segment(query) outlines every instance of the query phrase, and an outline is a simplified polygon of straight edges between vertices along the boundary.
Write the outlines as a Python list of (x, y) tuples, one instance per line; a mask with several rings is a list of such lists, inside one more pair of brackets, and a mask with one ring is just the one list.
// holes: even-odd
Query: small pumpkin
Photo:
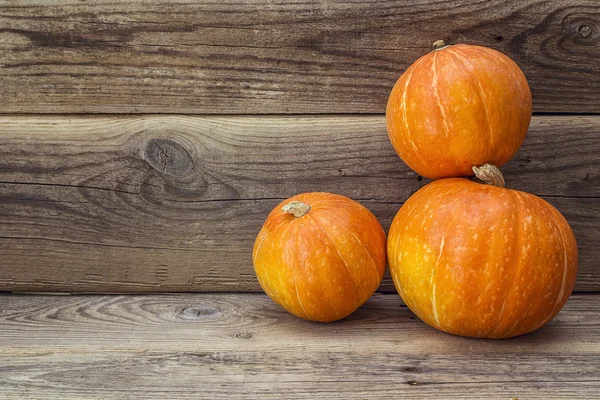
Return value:
[(400, 209), (392, 223), (388, 237), (388, 257), (391, 275), (397, 290), (408, 307), (422, 320), (439, 330), (458, 335), (488, 338), (507, 338), (531, 332), (551, 320), (563, 307), (574, 287), (577, 271), (578, 256), (575, 237), (567, 221), (552, 205), (534, 195), (501, 187), (503, 180), (498, 170), (490, 165), (477, 170), (478, 176), (498, 186), (487, 185), (460, 178), (451, 178), (434, 181), (416, 192)]
[(375, 292), (382, 280), (386, 263), (386, 239), (384, 231), (374, 215), (359, 203), (341, 195), (325, 193), (304, 193), (285, 200), (270, 213), (258, 235), (254, 246), (253, 262), (256, 275), (263, 290), (278, 304), (294, 315), (304, 319), (325, 322), (341, 319), (351, 314)]
[(472, 175), (471, 168), (486, 163), (501, 166), (512, 158), (525, 138), (531, 118), (532, 98), (525, 76), (515, 62), (505, 55), (495, 50), (483, 47), (463, 44), (446, 46), (440, 41), (437, 49), (421, 57), (402, 74), (390, 94), (386, 111), (387, 130), (394, 148), (403, 161), (419, 174), (431, 179)]

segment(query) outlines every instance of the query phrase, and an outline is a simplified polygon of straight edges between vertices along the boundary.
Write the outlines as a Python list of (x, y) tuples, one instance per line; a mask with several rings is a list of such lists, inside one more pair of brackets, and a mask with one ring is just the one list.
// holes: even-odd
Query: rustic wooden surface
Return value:
[(387, 1), (369, 0), (352, 1), (276, 0), (232, 1), (111, 1), (50, 0), (42, 2), (0, 0), (0, 113), (188, 113), (192, 114), (321, 113), (382, 113), (391, 87), (404, 69), (432, 47), (434, 40), (443, 39), (450, 43), (470, 43), (496, 48), (512, 57), (523, 68), (532, 88), (535, 112), (554, 112), (597, 113), (600, 99), (600, 4), (595, 0), (448, 1), (426, 0)]
[(262, 294), (181, 294), (176, 295), (116, 296), (0, 296), (0, 390), (3, 399), (166, 399), (300, 399), (317, 398), (340, 399), (512, 399), (596, 399), (600, 388), (600, 304), (598, 295), (574, 295), (554, 321), (534, 333), (508, 340), (485, 340), (462, 338), (441, 333), (419, 321), (401, 302), (397, 295), (376, 295), (347, 320), (329, 324), (311, 323), (296, 318), (281, 309)]
[[(397, 158), (388, 140), (383, 116), (255, 117), (200, 117), (180, 116), (98, 117), (6, 116), (0, 118), (0, 290), (15, 291), (124, 292), (193, 291), (260, 291), (251, 265), (251, 248), (267, 213), (282, 200), (302, 191), (327, 191), (344, 194), (358, 200), (374, 212), (386, 229), (406, 197), (425, 184)], [(526, 142), (513, 161), (503, 168), (508, 186), (541, 195), (563, 212), (575, 231), (580, 251), (580, 270), (577, 291), (600, 290), (600, 248), (597, 244), (600, 232), (600, 117), (586, 116), (534, 117)], [(381, 288), (382, 292), (395, 290), (387, 278)]]
[[(372, 210), (386, 229), (404, 200), (426, 182), (405, 166), (394, 153), (386, 135), (383, 114), (390, 89), (401, 73), (437, 40), (491, 46), (509, 55), (523, 68), (532, 89), (536, 113), (600, 114), (600, 2), (593, 0), (396, 1), (266, 0), (241, 1), (151, 0), (114, 1), (48, 0), (43, 2), (0, 0), (0, 209), (0, 291), (97, 292), (248, 292), (261, 290), (252, 272), (251, 247), (266, 214), (282, 200), (302, 191), (329, 191), (351, 196)], [(556, 319), (536, 333), (501, 341), (465, 339), (437, 332), (416, 319), (395, 294), (377, 294), (347, 320), (329, 324), (308, 323), (286, 313), (262, 294), (214, 294), (43, 296), (0, 295), (0, 399), (279, 399), (283, 398), (396, 399), (592, 399), (600, 392), (600, 294), (574, 294)], [(600, 116), (535, 116), (526, 142), (513, 161), (502, 169), (509, 187), (541, 195), (562, 211), (575, 230), (581, 256), (577, 291), (600, 291)], [(379, 290), (395, 291), (387, 277)]]

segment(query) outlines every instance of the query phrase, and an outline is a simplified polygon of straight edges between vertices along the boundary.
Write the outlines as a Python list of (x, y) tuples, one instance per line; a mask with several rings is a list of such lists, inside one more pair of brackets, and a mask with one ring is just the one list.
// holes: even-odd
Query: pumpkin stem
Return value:
[(293, 201), (287, 204), (286, 204), (282, 207), (282, 211), (285, 213), (290, 213), (294, 215), (294, 217), (298, 218), (303, 216), (305, 215), (310, 211), (311, 207), (308, 205), (300, 201)]
[(473, 166), (472, 170), (475, 174), (476, 177), (485, 183), (491, 185), (504, 188), (505, 186), (505, 182), (502, 174), (500, 170), (495, 166), (491, 164), (486, 163), (479, 167)]
[(433, 43), (434, 50), (438, 50), (443, 48), (448, 47), (443, 40), (437, 40), (437, 41)]

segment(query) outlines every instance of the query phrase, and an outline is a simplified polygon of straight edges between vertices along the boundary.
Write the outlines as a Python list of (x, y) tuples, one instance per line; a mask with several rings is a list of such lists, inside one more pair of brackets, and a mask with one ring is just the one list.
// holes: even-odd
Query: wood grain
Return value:
[(597, 295), (576, 295), (571, 298), (562, 312), (547, 326), (531, 334), (508, 340), (477, 340), (443, 334), (419, 321), (401, 302), (398, 295), (376, 295), (354, 314), (345, 320), (329, 324), (311, 323), (292, 317), (261, 294), (186, 294), (153, 296), (0, 296), (0, 388), (4, 399), (37, 398), (66, 400), (79, 398), (126, 399), (134, 398), (155, 399), (293, 399), (320, 398), (343, 399), (389, 399), (391, 394), (398, 399), (442, 398), (447, 399), (544, 399), (555, 398), (586, 399), (595, 398), (600, 388), (600, 305)]
[[(270, 210), (286, 198), (303, 191), (330, 191), (357, 199), (375, 213), (386, 230), (395, 214), (407, 197), (425, 183), (401, 162), (389, 144), (383, 116), (349, 117), (194, 117), (180, 116), (126, 117), (13, 117), (0, 117), (0, 290), (17, 291), (120, 292), (199, 291), (260, 291), (251, 265), (251, 250), (256, 235)], [(507, 186), (542, 195), (563, 212), (575, 230), (580, 250), (580, 268), (577, 290), (600, 290), (600, 250), (596, 244), (600, 233), (600, 117), (535, 117), (527, 140), (515, 159), (505, 167)], [(387, 278), (381, 288), (382, 292), (395, 290)]]
[(426, 0), (384, 1), (372, 0), (350, 1), (279, 0), (229, 1), (173, 1), (161, 0), (116, 2), (109, 0), (86, 2), (75, 0), (50, 0), (40, 3), (21, 0), (0, 0), (0, 113), (186, 113), (190, 114), (323, 113), (383, 113), (389, 92), (402, 71), (431, 48), (433, 42), (441, 38), (450, 43), (470, 43), (496, 48), (512, 57), (523, 68), (532, 88), (535, 112), (597, 113), (600, 95), (600, 5), (596, 0), (448, 1)]

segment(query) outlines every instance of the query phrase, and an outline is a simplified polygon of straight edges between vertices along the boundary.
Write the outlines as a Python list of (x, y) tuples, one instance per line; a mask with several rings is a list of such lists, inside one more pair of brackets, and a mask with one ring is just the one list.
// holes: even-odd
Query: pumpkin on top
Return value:
[(517, 151), (525, 138), (531, 120), (532, 98), (526, 78), (515, 62), (505, 55), (495, 50), (483, 47), (463, 44), (446, 46), (440, 40), (436, 49), (420, 58), (403, 73), (393, 88), (387, 104), (386, 117), (388, 134), (394, 148), (402, 160), (417, 173), (431, 179), (472, 175), (472, 167), (489, 163), (499, 167), (509, 161)]

